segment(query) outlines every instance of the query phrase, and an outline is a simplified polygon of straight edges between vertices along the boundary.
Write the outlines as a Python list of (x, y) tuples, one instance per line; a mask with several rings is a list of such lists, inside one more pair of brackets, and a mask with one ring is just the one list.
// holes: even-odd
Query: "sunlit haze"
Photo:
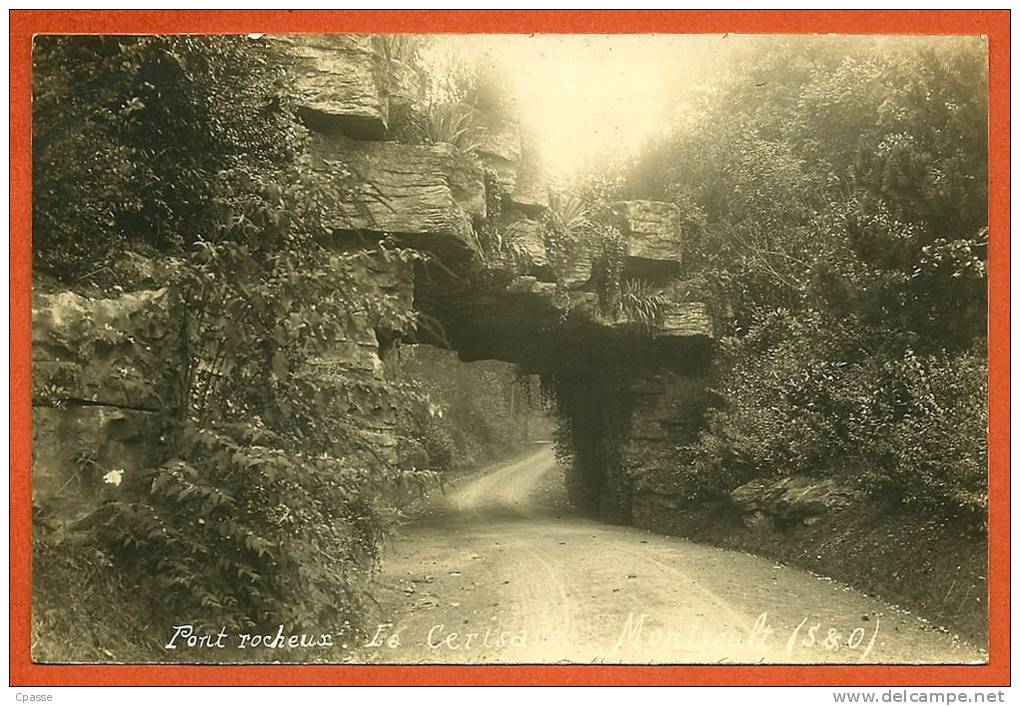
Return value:
[(535, 140), (552, 177), (566, 178), (595, 159), (618, 156), (632, 152), (667, 123), (677, 89), (697, 82), (725, 46), (726, 36), (670, 35), (489, 35), (446, 37), (440, 42), (441, 49), (465, 60), (488, 65), (507, 78), (509, 92), (517, 98), (521, 122)]

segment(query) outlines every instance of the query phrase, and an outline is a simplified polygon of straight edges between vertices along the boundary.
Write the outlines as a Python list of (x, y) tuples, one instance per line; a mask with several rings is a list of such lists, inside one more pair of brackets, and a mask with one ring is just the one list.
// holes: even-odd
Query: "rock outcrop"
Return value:
[(661, 273), (675, 273), (683, 261), (683, 246), (680, 227), (679, 210), (674, 204), (647, 200), (633, 200), (614, 203), (612, 207), (619, 220), (619, 228), (627, 242), (626, 263), (629, 275), (639, 277), (654, 277)]
[(429, 146), (357, 141), (335, 136), (319, 135), (312, 142), (313, 168), (337, 190), (338, 199), (330, 216), (331, 225), (337, 232), (397, 236), (405, 245), (452, 257), (469, 256), (476, 248), (472, 224), (474, 219), (484, 219), (486, 214), (484, 175), (477, 161), (447, 143)]
[(732, 490), (731, 499), (740, 511), (745, 524), (749, 527), (764, 529), (796, 523), (811, 524), (824, 514), (844, 509), (863, 497), (861, 491), (837, 478), (815, 478), (804, 476), (793, 476), (775, 480), (756, 480)]
[(152, 410), (160, 409), (175, 403), (176, 386), (172, 369), (173, 359), (166, 356), (174, 350), (176, 331), (170, 323), (169, 296), (166, 289), (127, 293), (118, 298), (92, 299), (70, 292), (36, 294), (33, 298), (33, 398), (44, 404), (73, 402)]
[(388, 132), (391, 105), (409, 105), (419, 99), (421, 90), (419, 79), (413, 69), (401, 63), (383, 58), (374, 52), (370, 35), (332, 34), (294, 34), (267, 36), (280, 60), (288, 68), (298, 115), (309, 128), (320, 133), (345, 135), (358, 139), (383, 140)]
[(578, 249), (563, 254), (556, 268), (558, 280), (567, 288), (572, 290), (584, 288), (590, 282), (592, 275), (593, 262), (591, 253), (585, 249)]
[(389, 60), (385, 66), (383, 83), (388, 100), (389, 112), (391, 116), (395, 109), (413, 107), (422, 101), (424, 92), (420, 77), (413, 67), (403, 62), (396, 60)]
[[(418, 332), (400, 330), (416, 317), (384, 321), (373, 311), (353, 311), (330, 351), (311, 365), (340, 382), (313, 403), (355, 420), (373, 455), (396, 463), (395, 409), (383, 393), (388, 354), (403, 336), (451, 347), (465, 360), (496, 359), (517, 363), (530, 373), (580, 376), (584, 393), (604, 383), (602, 369), (636, 377), (633, 386), (602, 390), (605, 401), (623, 395), (595, 454), (602, 507), (615, 519), (630, 519), (632, 496), (666, 492), (657, 479), (668, 474), (668, 451), (683, 434), (677, 427), (694, 370), (707, 364), (713, 332), (708, 306), (678, 279), (684, 253), (679, 214), (675, 205), (651, 201), (623, 201), (612, 205), (626, 244), (623, 279), (641, 279), (664, 309), (653, 324), (623, 309), (607, 314), (606, 296), (592, 270), (597, 254), (580, 237), (576, 245), (547, 241), (549, 191), (535, 146), (514, 120), (478, 114), (485, 130), (471, 155), (450, 144), (404, 144), (387, 140), (404, 133), (393, 128), (391, 118), (415, 113), (422, 89), (415, 69), (376, 53), (368, 35), (279, 35), (266, 37), (271, 54), (287, 67), (298, 115), (313, 134), (308, 147), (313, 174), (325, 188), (325, 219), (336, 235), (336, 250), (350, 252), (387, 236), (428, 256), (430, 264), (414, 268), (368, 257), (356, 274), (359, 291), (370, 292), (383, 310), (420, 313)], [(169, 303), (173, 292), (162, 288), (160, 267), (144, 257), (125, 256), (110, 272), (130, 292), (96, 300), (69, 292), (37, 295), (34, 304), (33, 347), (36, 493), (43, 505), (68, 501), (62, 494), (83, 498), (106, 492), (101, 477), (117, 469), (129, 473), (155, 460), (164, 439), (159, 420), (178, 405), (184, 381)], [(764, 504), (760, 512), (778, 513), (783, 503)]]
[[(360, 310), (350, 312), (327, 354), (311, 362), (310, 366), (321, 379), (343, 381), (331, 390), (332, 399), (324, 400), (320, 407), (332, 409), (331, 413), (357, 419), (358, 432), (364, 442), (374, 448), (374, 457), (392, 464), (397, 463), (397, 410), (383, 383), (387, 377), (386, 360), (394, 340), (407, 333), (396, 324), (380, 315), (381, 311), (410, 312), (412, 308), (414, 274), (410, 265), (398, 260), (388, 260), (379, 255), (362, 256), (354, 265), (354, 276), (360, 289), (378, 305), (371, 310)], [(326, 392), (331, 387), (325, 384), (322, 389)]]
[(104, 490), (103, 476), (112, 471), (135, 472), (149, 464), (159, 452), (163, 439), (159, 412), (177, 405), (180, 383), (180, 368), (175, 364), (177, 345), (176, 328), (171, 323), (167, 290), (128, 292), (117, 298), (92, 299), (70, 292), (36, 293), (33, 298), (33, 503), (66, 521), (73, 521), (91, 510)]

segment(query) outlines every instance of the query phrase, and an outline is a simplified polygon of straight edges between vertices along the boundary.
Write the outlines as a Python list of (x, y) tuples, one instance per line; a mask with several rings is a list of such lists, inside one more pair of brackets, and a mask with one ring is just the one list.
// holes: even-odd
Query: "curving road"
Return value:
[(571, 513), (562, 497), (562, 473), (547, 446), (515, 462), (462, 479), (457, 486), (429, 499), (387, 549), (378, 581), (379, 625), (363, 648), (365, 662), (508, 663), (565, 662), (584, 663), (955, 663), (983, 661), (983, 653), (915, 617), (829, 580), (757, 557), (625, 527), (607, 525)]

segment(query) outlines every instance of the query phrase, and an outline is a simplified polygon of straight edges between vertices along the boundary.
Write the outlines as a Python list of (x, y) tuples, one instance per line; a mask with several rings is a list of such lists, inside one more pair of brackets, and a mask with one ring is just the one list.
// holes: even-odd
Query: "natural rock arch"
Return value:
[[(296, 110), (314, 134), (310, 149), (313, 166), (322, 179), (334, 181), (344, 195), (329, 213), (339, 245), (390, 236), (404, 246), (428, 253), (434, 264), (389, 273), (389, 283), (438, 326), (403, 333), (406, 339), (453, 347), (463, 360), (497, 359), (518, 364), (527, 372), (540, 375), (555, 389), (573, 450), (575, 498), (611, 519), (626, 522), (667, 495), (660, 486), (668, 468), (670, 447), (684, 436), (675, 421), (686, 416), (678, 409), (690, 405), (690, 416), (699, 417), (705, 404), (703, 375), (711, 356), (713, 334), (708, 305), (692, 296), (682, 277), (684, 244), (676, 205), (652, 201), (622, 201), (610, 207), (624, 241), (623, 277), (641, 281), (665, 304), (652, 327), (601, 311), (592, 282), (593, 253), (579, 248), (565, 256), (547, 252), (542, 223), (551, 202), (536, 152), (515, 122), (503, 116), (475, 116), (487, 127), (473, 155), (448, 144), (404, 144), (390, 140), (392, 116), (422, 97), (413, 69), (375, 53), (368, 37), (290, 35), (265, 38), (290, 69)], [(487, 259), (476, 234), (483, 223), (497, 229), (523, 256), (523, 263)], [(363, 349), (383, 337), (382, 358), (391, 335), (362, 330), (353, 334)]]

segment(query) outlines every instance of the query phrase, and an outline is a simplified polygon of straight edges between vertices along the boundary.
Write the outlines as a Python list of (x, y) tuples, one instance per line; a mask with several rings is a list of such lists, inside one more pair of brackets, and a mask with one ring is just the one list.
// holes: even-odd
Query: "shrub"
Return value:
[(979, 353), (917, 355), (910, 348), (900, 353), (886, 345), (873, 345), (880, 337), (858, 322), (833, 320), (813, 311), (796, 317), (788, 312), (777, 312), (743, 339), (730, 341), (721, 391), (727, 404), (709, 415), (708, 428), (698, 441), (682, 449), (681, 462), (692, 496), (725, 493), (754, 478), (776, 475), (843, 475), (892, 499), (947, 513), (960, 506), (979, 511), (986, 507), (986, 363)]
[(950, 512), (958, 508), (982, 516), (987, 512), (988, 501), (987, 452), (987, 356), (982, 349), (957, 355), (938, 354), (920, 357), (909, 351), (902, 359), (885, 364), (905, 392), (904, 406), (887, 439), (894, 475), (887, 480), (909, 503), (939, 505)]
[(261, 41), (240, 37), (188, 36), (75, 36), (37, 36), (33, 49), (33, 244), (36, 266), (67, 280), (92, 274), (126, 243), (150, 245), (164, 252), (177, 252), (201, 237), (209, 238), (230, 215), (219, 198), (222, 171), (255, 173), (290, 160), (299, 150), (301, 131), (289, 113), (282, 89), (283, 72), (267, 60)]
[(200, 430), (188, 435), (179, 457), (125, 479), (124, 499), (105, 504), (91, 520), (116, 559), (123, 562), (131, 555), (130, 567), (136, 575), (152, 577), (166, 607), (182, 620), (203, 624), (224, 621), (232, 628), (247, 628), (279, 622), (312, 630), (329, 626), (342, 635), (354, 629), (361, 606), (359, 592), (376, 560), (382, 524), (375, 513), (369, 489), (376, 484), (369, 471), (333, 457), (284, 450), (267, 430), (248, 427), (230, 430)]

